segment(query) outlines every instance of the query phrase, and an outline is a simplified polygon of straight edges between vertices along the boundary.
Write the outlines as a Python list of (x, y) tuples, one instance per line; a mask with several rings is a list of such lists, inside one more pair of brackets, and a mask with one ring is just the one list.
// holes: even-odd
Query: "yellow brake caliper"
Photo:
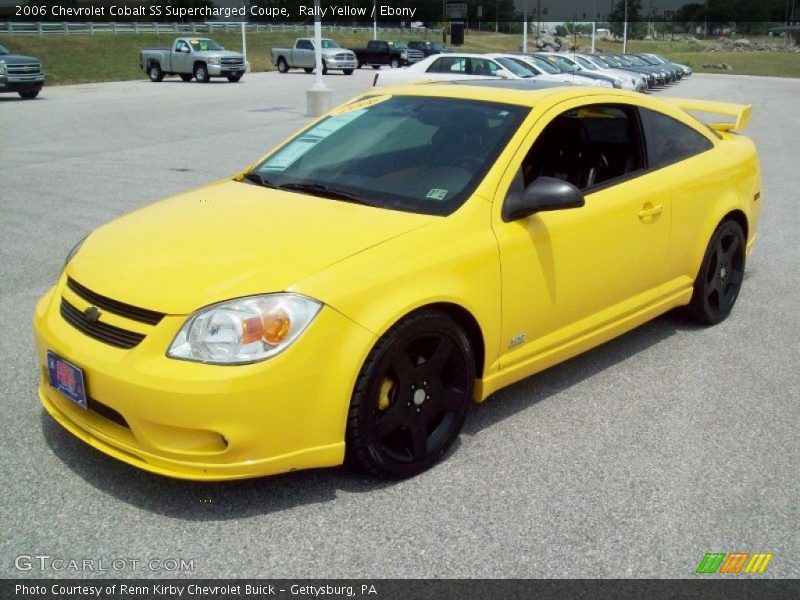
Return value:
[(386, 378), (382, 381), (379, 393), (377, 406), (380, 411), (384, 411), (388, 409), (390, 405), (390, 395), (392, 388), (393, 390), (394, 383), (391, 379)]

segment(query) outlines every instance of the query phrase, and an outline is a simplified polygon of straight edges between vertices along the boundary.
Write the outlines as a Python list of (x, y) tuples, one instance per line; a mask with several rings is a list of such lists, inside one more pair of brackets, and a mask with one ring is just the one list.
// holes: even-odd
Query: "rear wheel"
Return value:
[(343, 69), (343, 74), (346, 75), (352, 75), (354, 71), (353, 69)]
[(202, 83), (207, 83), (210, 79), (206, 65), (202, 63), (198, 63), (194, 68), (194, 76), (197, 82)]
[(449, 316), (436, 310), (422, 310), (403, 319), (381, 338), (370, 353), (361, 370), (351, 402), (347, 425), (346, 450), (348, 462), (376, 477), (397, 479), (412, 476), (426, 469), (439, 460), (457, 438), (462, 428), (472, 399), (476, 369), (474, 355), (465, 334)]
[(160, 82), (164, 79), (164, 74), (160, 67), (156, 62), (150, 65), (148, 72), (148, 76), (152, 82)]
[(34, 90), (30, 91), (26, 91), (18, 92), (20, 97), (24, 100), (27, 100), (34, 99), (38, 96), (39, 92), (39, 90)]
[(702, 324), (715, 324), (724, 320), (730, 313), (737, 299), (743, 280), (745, 264), (745, 236), (741, 227), (736, 221), (726, 220), (716, 230), (710, 241), (694, 285), (694, 292), (688, 308), (688, 313), (691, 319)]
[(227, 76), (228, 81), (234, 83), (240, 81), (242, 77), (242, 73), (238, 72), (236, 73), (232, 73)]
[(400, 67), (400, 62), (398, 58), (392, 58), (390, 64), (391, 68), (395, 69)]
[(280, 57), (277, 62), (277, 67), (279, 72), (284, 74), (289, 72), (289, 68), (288, 64), (286, 61), (283, 57)]
[(180, 76), (181, 80), (185, 82), (189, 82), (193, 79), (193, 75), (191, 74), (180, 74)]
[(314, 69), (312, 68), (307, 68), (309, 67), (305, 68), (304, 69), (305, 73), (310, 74), (312, 73)]
[(371, 65), (373, 69), (378, 70), (382, 67), (381, 66), (380, 64), (373, 64)]

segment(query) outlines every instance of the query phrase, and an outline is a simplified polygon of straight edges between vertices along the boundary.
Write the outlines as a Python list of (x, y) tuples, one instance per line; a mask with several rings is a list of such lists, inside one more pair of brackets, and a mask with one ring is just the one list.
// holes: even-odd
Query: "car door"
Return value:
[[(502, 274), (502, 327), (501, 368), (513, 366), (545, 357), (646, 307), (659, 299), (670, 235), (671, 200), (669, 187), (657, 176), (647, 173), (643, 134), (637, 108), (612, 97), (599, 97), (590, 104), (583, 99), (561, 103), (540, 116), (501, 180), (495, 200), (493, 225), (499, 245)], [(572, 182), (584, 192), (585, 205), (580, 208), (537, 213), (514, 222), (504, 222), (499, 211), (510, 193), (520, 193), (540, 175)]]
[(313, 44), (310, 40), (301, 39), (296, 42), (295, 54), (293, 57), (295, 67), (311, 68), (315, 68), (315, 54)]
[(172, 68), (175, 73), (191, 73), (193, 70), (191, 51), (189, 44), (184, 40), (177, 40), (172, 55)]

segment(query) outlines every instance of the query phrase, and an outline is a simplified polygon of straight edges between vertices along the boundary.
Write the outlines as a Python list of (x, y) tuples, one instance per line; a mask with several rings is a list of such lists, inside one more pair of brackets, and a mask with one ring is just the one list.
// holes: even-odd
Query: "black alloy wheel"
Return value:
[(693, 320), (703, 324), (716, 324), (725, 319), (730, 313), (737, 299), (743, 281), (745, 265), (745, 236), (741, 227), (736, 221), (726, 220), (717, 229), (711, 239), (695, 283), (693, 296), (689, 308), (689, 313)]
[(476, 370), (474, 355), (466, 336), (456, 322), (444, 313), (433, 310), (421, 310), (403, 319), (379, 340), (362, 367), (351, 403), (347, 428), (346, 451), (348, 462), (379, 478), (396, 479), (412, 476), (426, 469), (439, 460), (457, 438), (462, 428), (472, 400)]

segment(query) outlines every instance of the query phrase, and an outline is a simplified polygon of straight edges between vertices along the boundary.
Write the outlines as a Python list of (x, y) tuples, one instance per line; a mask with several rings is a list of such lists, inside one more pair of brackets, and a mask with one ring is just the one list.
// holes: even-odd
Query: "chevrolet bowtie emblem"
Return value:
[(102, 313), (97, 307), (93, 306), (89, 306), (82, 312), (87, 321), (94, 322), (98, 321)]

